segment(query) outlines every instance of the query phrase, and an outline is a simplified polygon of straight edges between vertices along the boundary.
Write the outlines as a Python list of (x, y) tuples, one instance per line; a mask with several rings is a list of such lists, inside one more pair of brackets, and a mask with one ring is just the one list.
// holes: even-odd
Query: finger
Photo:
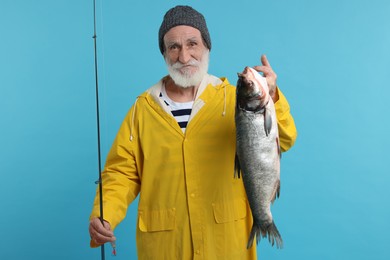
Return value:
[(266, 56), (267, 55), (262, 55), (261, 58), (261, 62), (264, 66), (271, 67), (271, 66)]
[(92, 228), (92, 232), (98, 233), (102, 235), (107, 237), (111, 237), (115, 235), (113, 233), (111, 230), (110, 225), (108, 222), (104, 221), (104, 227), (100, 220), (100, 219), (97, 218), (92, 220), (91, 219), (90, 226)]
[(100, 244), (104, 244), (108, 242), (114, 242), (116, 241), (116, 237), (110, 237), (104, 236), (100, 234), (96, 233), (93, 237), (92, 235), (92, 239), (95, 243)]
[(270, 67), (264, 66), (255, 66), (253, 67), (256, 71), (261, 72), (266, 76), (268, 75), (272, 75), (273, 73), (272, 69)]
[(108, 236), (104, 234), (100, 233), (92, 227), (90, 227), (90, 234), (91, 240), (95, 242), (97, 244), (103, 244), (107, 242), (113, 242), (117, 239), (116, 238), (114, 235), (110, 235)]

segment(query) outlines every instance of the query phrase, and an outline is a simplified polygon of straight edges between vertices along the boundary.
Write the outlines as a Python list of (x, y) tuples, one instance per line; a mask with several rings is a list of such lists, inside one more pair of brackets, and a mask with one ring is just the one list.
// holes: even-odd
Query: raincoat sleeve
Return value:
[[(130, 139), (132, 118), (131, 117), (133, 107), (128, 114), (122, 124), (119, 130), (107, 157), (105, 167), (102, 176), (104, 215), (104, 219), (110, 223), (112, 230), (124, 219), (128, 206), (137, 196), (140, 190), (140, 180), (136, 165), (136, 160), (135, 156), (136, 152), (136, 140), (131, 141)], [(97, 191), (92, 212), (90, 218), (100, 217), (99, 188)]]
[(286, 98), (280, 90), (281, 89), (277, 88), (279, 98), (275, 104), (276, 116), (278, 121), (278, 125), (280, 144), (281, 150), (284, 152), (290, 149), (294, 144), (297, 137), (297, 131), (295, 125), (294, 120), (290, 112), (290, 107), (288, 102)]

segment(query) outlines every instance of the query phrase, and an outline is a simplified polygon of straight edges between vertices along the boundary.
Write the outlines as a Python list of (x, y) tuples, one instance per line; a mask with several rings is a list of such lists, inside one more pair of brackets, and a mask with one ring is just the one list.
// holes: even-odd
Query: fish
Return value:
[(247, 245), (247, 249), (251, 248), (255, 237), (257, 245), (261, 238), (267, 238), (273, 247), (275, 243), (278, 249), (283, 247), (283, 240), (274, 222), (271, 210), (271, 205), (280, 194), (280, 164), (281, 152), (279, 142), (279, 137), (274, 103), (269, 94), (269, 88), (266, 79), (251, 67), (245, 67), (244, 71), (238, 74), (238, 79), (236, 89), (236, 105), (235, 109), (236, 141), (235, 178), (240, 178), (242, 177), (253, 219), (253, 225), (249, 237)]

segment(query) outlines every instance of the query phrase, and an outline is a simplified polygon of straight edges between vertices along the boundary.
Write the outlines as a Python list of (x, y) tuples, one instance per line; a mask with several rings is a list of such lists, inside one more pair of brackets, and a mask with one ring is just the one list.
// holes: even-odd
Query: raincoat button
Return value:
[(191, 195), (189, 195), (193, 198), (195, 198), (195, 193), (191, 193)]

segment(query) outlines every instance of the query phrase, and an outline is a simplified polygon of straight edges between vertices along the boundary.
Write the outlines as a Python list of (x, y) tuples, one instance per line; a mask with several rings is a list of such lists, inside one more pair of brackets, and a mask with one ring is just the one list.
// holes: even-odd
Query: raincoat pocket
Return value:
[(214, 227), (214, 234), (217, 256), (225, 258), (229, 256), (231, 260), (233, 256), (238, 256), (245, 253), (248, 234), (247, 229), (247, 207), (245, 199), (239, 199), (232, 201), (228, 201), (220, 203), (212, 203), (215, 222)]
[(217, 203), (213, 203), (213, 208), (215, 221), (220, 224), (229, 222), (241, 219), (244, 219), (246, 216), (246, 201), (243, 199), (239, 200), (234, 200), (233, 202)]
[(145, 232), (150, 232), (165, 231), (174, 230), (176, 223), (176, 212), (174, 208), (170, 209), (158, 210), (139, 210), (139, 227), (140, 231)]

